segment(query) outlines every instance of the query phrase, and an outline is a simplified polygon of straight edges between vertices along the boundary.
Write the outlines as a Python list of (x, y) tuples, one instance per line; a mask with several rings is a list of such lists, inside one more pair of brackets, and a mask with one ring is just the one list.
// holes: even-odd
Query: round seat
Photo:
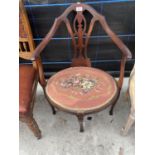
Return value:
[(118, 90), (116, 82), (112, 76), (111, 76), (107, 73), (101, 70), (95, 68), (89, 67), (70, 67), (70, 68), (62, 70), (54, 75), (48, 80), (47, 85), (45, 89), (46, 94), (49, 100), (57, 107), (70, 112), (81, 113), (90, 113), (101, 108), (103, 108), (112, 103), (116, 100), (118, 94)]

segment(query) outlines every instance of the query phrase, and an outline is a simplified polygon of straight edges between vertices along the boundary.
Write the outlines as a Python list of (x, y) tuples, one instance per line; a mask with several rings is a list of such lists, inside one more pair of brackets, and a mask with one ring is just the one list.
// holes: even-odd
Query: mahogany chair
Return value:
[[(113, 109), (119, 97), (123, 82), (125, 65), (127, 59), (130, 59), (132, 56), (130, 51), (111, 29), (108, 25), (104, 16), (100, 14), (90, 6), (85, 4), (79, 3), (75, 3), (70, 6), (64, 11), (62, 15), (55, 19), (54, 23), (45, 37), (37, 47), (34, 52), (33, 56), (31, 60), (36, 63), (38, 68), (39, 74), (40, 82), (45, 91), (45, 94), (50, 103), (57, 108), (68, 112), (76, 115), (79, 121), (80, 125), (80, 131), (84, 131), (83, 124), (83, 120), (85, 115), (99, 111), (111, 105), (110, 114), (113, 114)], [(91, 67), (91, 62), (87, 55), (87, 48), (92, 31), (96, 22), (99, 22), (104, 31), (107, 33), (120, 50), (122, 57), (120, 65), (120, 73), (119, 80), (115, 82), (115, 81), (109, 74), (105, 72)], [(73, 57), (71, 65), (72, 67), (59, 72), (48, 80), (48, 82), (46, 82), (43, 71), (41, 65), (41, 61), (39, 60), (40, 54), (47, 45), (58, 29), (62, 23), (65, 23), (67, 29), (70, 36), (72, 40), (73, 50)], [(98, 87), (100, 83), (103, 87), (98, 89), (97, 91), (95, 87), (96, 79), (86, 79), (86, 75), (83, 74), (87, 74), (96, 77), (98, 76), (101, 80), (98, 85)], [(85, 92), (83, 96), (78, 88), (77, 91), (77, 78), (78, 74), (80, 74), (85, 77), (80, 77), (78, 80), (82, 80), (82, 87), (80, 84), (80, 89)], [(89, 12), (92, 17), (89, 23), (87, 20), (85, 17), (84, 12)], [(75, 15), (73, 21), (70, 21), (68, 17), (72, 11)], [(66, 79), (66, 83), (61, 82), (67, 77), (66, 76), (70, 79)], [(62, 76), (64, 79), (61, 79)], [(86, 90), (83, 89), (86, 88)]]
[[(37, 63), (33, 62), (33, 65), (20, 64), (19, 67), (19, 115), (20, 121), (25, 122), (33, 133), (39, 140), (41, 137), (41, 132), (34, 118), (33, 117), (33, 109), (34, 105), (35, 97), (38, 81), (38, 75), (36, 69), (36, 64)], [(19, 3), (19, 37), (19, 54), (20, 58), (22, 58), (28, 60), (32, 57), (32, 53), (34, 52), (35, 46), (33, 41), (32, 34), (29, 23), (25, 8), (24, 9), (23, 3), (21, 0)], [(37, 60), (39, 59), (38, 57)]]

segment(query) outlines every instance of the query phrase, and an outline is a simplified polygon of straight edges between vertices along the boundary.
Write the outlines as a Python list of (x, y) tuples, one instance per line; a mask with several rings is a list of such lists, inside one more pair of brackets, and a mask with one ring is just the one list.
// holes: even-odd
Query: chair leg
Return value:
[(53, 105), (51, 105), (51, 104), (47, 97), (45, 92), (45, 88), (43, 87), (44, 94), (46, 98), (46, 99), (50, 106), (54, 115), (56, 114), (56, 111)]
[(120, 95), (120, 89), (117, 96), (117, 97), (114, 103), (113, 103), (109, 112), (110, 115), (113, 115), (113, 111), (118, 99)]
[(113, 110), (116, 104), (116, 103), (117, 102), (113, 103), (109, 112), (110, 115), (113, 115)]
[[(50, 101), (47, 99), (48, 102), (51, 108), (54, 116), (56, 114), (56, 111), (53, 105), (50, 103)], [(47, 97), (46, 97), (47, 98)]]
[(54, 107), (47, 98), (46, 98), (52, 110), (54, 116), (56, 113), (56, 111)]
[(120, 91), (119, 89), (117, 97), (114, 103), (113, 103), (109, 112), (110, 115), (113, 115), (113, 110), (117, 102), (120, 95)]
[(120, 148), (119, 155), (124, 155), (124, 149), (122, 148)]
[(34, 116), (29, 116), (31, 117), (28, 117), (26, 122), (29, 128), (38, 139), (42, 138), (41, 137), (41, 132), (38, 126), (38, 125), (33, 117)]
[(133, 116), (132, 116), (130, 113), (126, 124), (125, 127), (122, 128), (122, 135), (125, 135), (123, 136), (127, 135), (127, 134), (129, 130), (133, 124), (135, 120)]
[(84, 116), (82, 114), (78, 114), (77, 117), (79, 122), (80, 128), (80, 132), (84, 132), (84, 124), (83, 126)]
[(52, 110), (54, 116), (56, 114), (56, 110), (55, 110), (54, 106), (53, 106), (49, 103), (50, 106)]

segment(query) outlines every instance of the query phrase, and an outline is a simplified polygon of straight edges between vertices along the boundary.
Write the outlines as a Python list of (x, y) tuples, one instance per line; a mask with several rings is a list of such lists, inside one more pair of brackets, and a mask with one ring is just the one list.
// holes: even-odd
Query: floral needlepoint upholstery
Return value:
[(64, 88), (73, 89), (76, 91), (79, 91), (80, 95), (81, 94), (87, 93), (92, 90), (95, 85), (97, 84), (97, 80), (94, 78), (89, 76), (88, 74), (82, 75), (79, 73), (77, 74), (76, 74), (60, 81), (60, 85)]
[(59, 72), (50, 78), (46, 87), (46, 92), (50, 99), (56, 103), (58, 105), (63, 108), (67, 108), (74, 111), (75, 110), (82, 110), (82, 111), (91, 109), (95, 109), (103, 106), (114, 99), (117, 95), (117, 86), (115, 81), (110, 75), (103, 71), (98, 69), (87, 67), (72, 67)]

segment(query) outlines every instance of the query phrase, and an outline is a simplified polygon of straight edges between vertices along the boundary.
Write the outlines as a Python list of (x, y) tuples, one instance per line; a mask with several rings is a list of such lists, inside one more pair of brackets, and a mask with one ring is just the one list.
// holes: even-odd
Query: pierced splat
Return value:
[(87, 56), (87, 48), (90, 36), (93, 29), (94, 24), (96, 20), (94, 19), (96, 18), (92, 18), (89, 24), (89, 27), (87, 31), (87, 22), (85, 17), (83, 13), (83, 8), (78, 6), (76, 10), (77, 12), (73, 21), (73, 30), (72, 30), (69, 19), (66, 19), (65, 21), (68, 31), (69, 32), (71, 36), (74, 49), (74, 55), (72, 61), (72, 66), (86, 66), (90, 67), (91, 65), (90, 59)]
[(77, 36), (78, 38), (78, 43), (77, 47), (79, 51), (79, 55), (81, 55), (82, 50), (84, 46), (84, 41), (83, 43), (84, 39), (83, 41), (83, 35), (85, 34), (86, 30), (86, 22), (85, 18), (82, 13), (83, 12), (78, 12), (76, 16), (75, 17), (73, 25), (75, 33), (74, 32), (74, 36)]

